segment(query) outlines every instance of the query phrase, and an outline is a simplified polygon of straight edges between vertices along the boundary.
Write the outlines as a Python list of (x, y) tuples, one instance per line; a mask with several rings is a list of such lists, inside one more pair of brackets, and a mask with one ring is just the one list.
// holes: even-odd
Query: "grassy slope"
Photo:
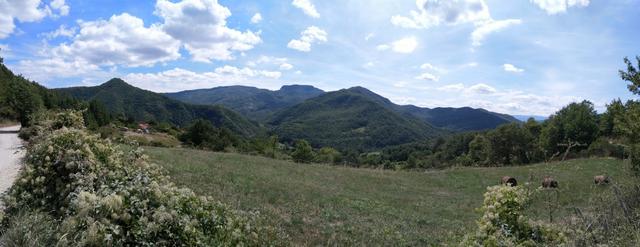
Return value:
[[(497, 183), (502, 175), (516, 176), (522, 184), (532, 175), (537, 186), (541, 176), (551, 174), (559, 180), (561, 211), (555, 216), (569, 214), (575, 206), (584, 207), (593, 193), (603, 190), (592, 185), (592, 176), (607, 172), (618, 182), (625, 182), (629, 179), (621, 161), (608, 159), (574, 160), (562, 163), (545, 164), (517, 167), (491, 168), (462, 168), (429, 172), (400, 172), (315, 165), (304, 165), (252, 156), (181, 149), (146, 148), (153, 161), (164, 166), (179, 185), (185, 185), (204, 195), (210, 195), (241, 209), (258, 210), (286, 229), (296, 244), (315, 245), (367, 243), (382, 244), (404, 242), (413, 245), (423, 245), (450, 241), (451, 233), (460, 233), (475, 226), (475, 219), (480, 215), (474, 209), (479, 207), (486, 187)], [(546, 219), (543, 202), (538, 197), (530, 213), (534, 219)]]

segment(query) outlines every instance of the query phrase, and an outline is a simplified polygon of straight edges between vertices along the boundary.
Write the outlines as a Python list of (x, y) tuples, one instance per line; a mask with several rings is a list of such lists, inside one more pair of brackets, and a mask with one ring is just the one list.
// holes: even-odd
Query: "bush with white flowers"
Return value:
[(478, 229), (474, 233), (468, 234), (460, 245), (463, 246), (561, 246), (566, 242), (566, 238), (561, 232), (540, 223), (533, 222), (525, 217), (524, 212), (529, 197), (526, 190), (521, 186), (514, 187), (502, 185), (488, 187), (488, 191), (484, 195), (484, 200), (483, 205), (479, 210), (484, 214), (477, 222)]
[(120, 246), (124, 245), (147, 246), (227, 246), (231, 245), (252, 246), (282, 245), (283, 236), (279, 230), (264, 225), (257, 214), (232, 210), (211, 198), (198, 196), (188, 189), (181, 189), (172, 184), (159, 167), (149, 163), (140, 149), (118, 145), (87, 132), (82, 128), (81, 115), (77, 112), (65, 112), (45, 117), (42, 125), (38, 125), (39, 132), (29, 145), (23, 170), (4, 200), (6, 207), (2, 221), (5, 227), (10, 224), (12, 217), (27, 209), (36, 212), (47, 212), (56, 220), (58, 227), (56, 238), (58, 245), (95, 246)]

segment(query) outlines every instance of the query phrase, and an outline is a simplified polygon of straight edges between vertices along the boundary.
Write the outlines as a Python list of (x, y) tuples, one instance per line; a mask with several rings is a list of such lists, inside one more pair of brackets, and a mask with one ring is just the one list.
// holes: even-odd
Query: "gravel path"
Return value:
[(0, 128), (0, 195), (10, 188), (18, 173), (21, 166), (21, 160), (25, 153), (22, 147), (22, 140), (18, 138), (17, 133), (6, 133), (9, 132), (17, 132), (20, 128), (20, 126), (13, 126), (7, 127)]

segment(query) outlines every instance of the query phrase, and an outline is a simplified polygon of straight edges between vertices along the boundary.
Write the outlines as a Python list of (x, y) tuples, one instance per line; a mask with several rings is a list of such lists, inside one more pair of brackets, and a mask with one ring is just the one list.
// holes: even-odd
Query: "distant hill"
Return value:
[(447, 133), (415, 117), (399, 113), (385, 106), (376, 95), (367, 90), (365, 91), (360, 88), (350, 88), (326, 93), (317, 97), (311, 98), (299, 104), (279, 112), (270, 119), (269, 124), (274, 127), (274, 132), (286, 140), (305, 139), (309, 141), (315, 146), (330, 146), (342, 149), (350, 149), (371, 150), (387, 146), (400, 144), (432, 138)]
[(526, 121), (530, 118), (534, 118), (535, 121), (541, 122), (549, 118), (547, 116), (533, 115), (514, 115), (515, 118), (519, 120), (524, 122)]
[(201, 118), (211, 121), (217, 126), (225, 127), (239, 134), (246, 136), (252, 136), (262, 133), (262, 129), (256, 124), (248, 120), (242, 116), (232, 111), (221, 106), (215, 106), (193, 105), (185, 103), (172, 99), (160, 94), (134, 87), (120, 79), (114, 78), (101, 85), (93, 87), (73, 87), (69, 88), (55, 89), (57, 91), (82, 100), (95, 100), (104, 104), (113, 114), (123, 116), (132, 117), (137, 121), (147, 121), (168, 122), (179, 126), (183, 126), (187, 125), (196, 119)]
[(252, 87), (242, 86), (230, 86), (207, 89), (192, 90), (165, 94), (167, 97), (191, 104), (214, 105), (218, 104), (229, 108), (251, 119), (262, 121), (266, 119), (275, 112), (299, 103), (309, 98), (315, 97), (325, 92), (312, 86), (300, 85), (289, 85), (282, 86), (280, 90), (274, 91)]
[[(192, 90), (166, 94), (168, 97), (192, 104), (203, 104), (212, 105), (219, 104), (234, 110), (251, 119), (262, 122), (268, 120), (271, 115), (309, 99), (322, 95), (323, 91), (311, 86), (291, 85), (283, 86), (280, 90), (274, 91), (244, 86), (236, 86), (220, 87), (209, 89)], [(482, 109), (476, 109), (468, 107), (456, 108), (424, 108), (411, 105), (398, 105), (383, 97), (363, 87), (352, 87), (349, 91), (356, 92), (390, 110), (406, 115), (413, 116), (434, 126), (458, 132), (465, 131), (477, 131), (491, 129), (503, 124), (519, 120), (509, 115), (492, 112)]]
[(386, 108), (406, 115), (410, 115), (426, 122), (436, 127), (458, 132), (463, 131), (477, 131), (491, 129), (503, 124), (513, 122), (518, 122), (517, 119), (509, 115), (492, 112), (482, 109), (477, 109), (468, 107), (456, 108), (424, 108), (412, 105), (399, 105), (395, 104), (388, 99), (381, 96), (363, 87), (354, 87), (350, 89), (361, 94), (380, 104)]

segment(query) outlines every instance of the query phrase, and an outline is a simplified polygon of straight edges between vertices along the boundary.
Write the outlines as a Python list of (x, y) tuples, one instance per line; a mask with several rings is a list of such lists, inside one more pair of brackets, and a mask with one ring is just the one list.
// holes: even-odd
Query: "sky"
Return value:
[(136, 1), (110, 0), (0, 0), (0, 55), (11, 70), (48, 87), (94, 86), (117, 76), (137, 87), (157, 92), (167, 92), (232, 85), (245, 85), (275, 90), (288, 84), (307, 84), (329, 91), (361, 85), (399, 104), (412, 104), (425, 107), (457, 107), (468, 106), (517, 115), (549, 115), (572, 101), (590, 100), (600, 112), (614, 98), (635, 99), (618, 75), (618, 70), (624, 68), (623, 58), (640, 55), (640, 28), (640, 0), (595, 1), (591, 0), (313, 0), (154, 0)]

